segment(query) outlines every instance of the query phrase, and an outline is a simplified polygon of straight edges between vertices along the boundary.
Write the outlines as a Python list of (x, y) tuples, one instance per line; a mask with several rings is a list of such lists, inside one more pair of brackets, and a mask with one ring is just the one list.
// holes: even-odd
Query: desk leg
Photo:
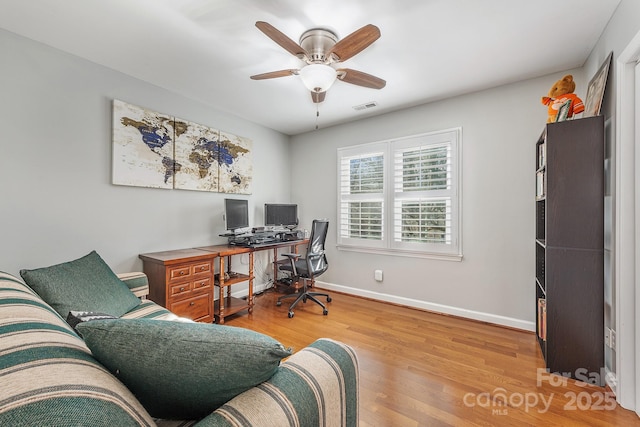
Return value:
[(254, 253), (252, 250), (249, 254), (249, 268), (248, 299), (248, 312), (252, 314), (254, 302), (253, 290), (254, 270)]
[(275, 288), (278, 278), (278, 266), (277, 262), (278, 256), (278, 248), (274, 246), (273, 251), (273, 285)]
[(219, 308), (218, 323), (223, 325), (225, 316), (224, 312), (225, 310), (225, 288), (224, 284), (225, 278), (224, 280), (225, 268), (225, 256), (220, 257), (219, 280)]

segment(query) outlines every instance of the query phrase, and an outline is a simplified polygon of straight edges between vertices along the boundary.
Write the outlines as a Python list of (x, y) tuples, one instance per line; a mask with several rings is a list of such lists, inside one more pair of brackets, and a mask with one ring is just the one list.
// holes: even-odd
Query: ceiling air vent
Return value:
[(353, 106), (353, 109), (358, 111), (363, 110), (364, 110), (376, 107), (378, 105), (377, 102), (373, 101), (367, 103), (355, 106)]

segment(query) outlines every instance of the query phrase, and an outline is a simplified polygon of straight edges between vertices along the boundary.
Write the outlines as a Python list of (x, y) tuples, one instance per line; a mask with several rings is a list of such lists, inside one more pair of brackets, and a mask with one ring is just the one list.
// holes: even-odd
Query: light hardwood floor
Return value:
[(354, 347), (359, 357), (360, 371), (360, 426), (515, 426), (537, 425), (542, 426), (640, 426), (640, 418), (634, 413), (618, 407), (606, 389), (548, 374), (543, 369), (543, 361), (533, 333), (521, 331), (374, 301), (333, 292), (328, 316), (323, 316), (320, 307), (311, 302), (299, 305), (292, 319), (287, 318), (288, 305), (274, 306), (279, 293), (270, 290), (255, 298), (255, 307), (252, 314), (243, 313), (226, 319), (225, 325), (244, 327), (264, 333), (297, 350), (324, 336), (342, 341)]

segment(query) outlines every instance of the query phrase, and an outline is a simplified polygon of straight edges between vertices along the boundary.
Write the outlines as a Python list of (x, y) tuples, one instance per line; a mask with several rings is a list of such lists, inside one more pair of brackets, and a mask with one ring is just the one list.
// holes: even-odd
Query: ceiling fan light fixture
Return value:
[(323, 64), (309, 64), (299, 70), (299, 75), (303, 83), (310, 91), (319, 93), (328, 90), (335, 81), (337, 77), (337, 72), (333, 67)]

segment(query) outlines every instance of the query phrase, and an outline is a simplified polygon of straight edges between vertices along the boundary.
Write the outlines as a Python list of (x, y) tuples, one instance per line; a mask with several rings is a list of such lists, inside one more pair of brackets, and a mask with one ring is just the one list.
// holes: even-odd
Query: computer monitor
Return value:
[(249, 219), (248, 200), (238, 199), (225, 199), (225, 219), (226, 229), (232, 231), (249, 227)]
[(265, 226), (281, 226), (289, 228), (294, 228), (298, 225), (297, 208), (297, 204), (265, 204), (264, 209), (264, 220)]

